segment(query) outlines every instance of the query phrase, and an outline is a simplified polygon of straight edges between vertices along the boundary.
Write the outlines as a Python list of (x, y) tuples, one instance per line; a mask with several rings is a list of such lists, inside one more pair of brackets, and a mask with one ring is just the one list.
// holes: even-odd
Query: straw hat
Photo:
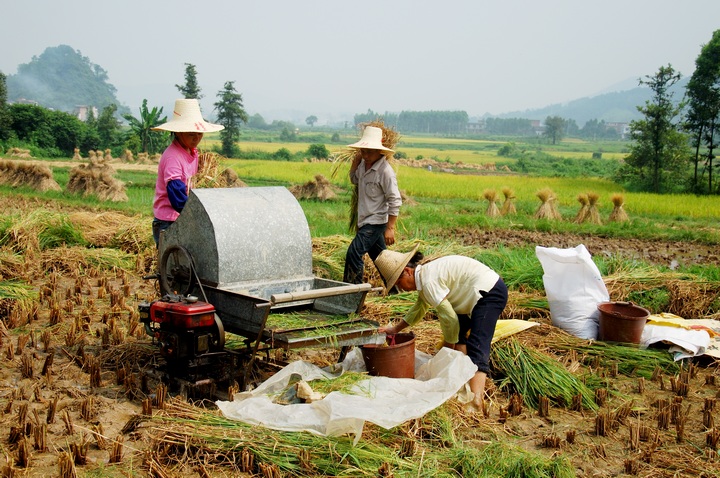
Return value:
[(374, 261), (375, 266), (384, 280), (386, 285), (386, 290), (392, 289), (402, 273), (402, 272), (416, 252), (420, 244), (416, 244), (410, 252), (405, 254), (387, 249), (383, 250)]
[(362, 149), (373, 149), (393, 152), (395, 151), (382, 145), (382, 135), (383, 133), (381, 128), (372, 126), (366, 126), (364, 130), (361, 139), (356, 143), (348, 145), (349, 148)]
[(175, 132), (199, 132), (204, 133), (215, 132), (225, 129), (222, 125), (210, 123), (204, 120), (201, 113), (199, 104), (197, 99), (176, 99), (172, 119), (161, 125), (151, 128), (154, 130), (161, 130)]

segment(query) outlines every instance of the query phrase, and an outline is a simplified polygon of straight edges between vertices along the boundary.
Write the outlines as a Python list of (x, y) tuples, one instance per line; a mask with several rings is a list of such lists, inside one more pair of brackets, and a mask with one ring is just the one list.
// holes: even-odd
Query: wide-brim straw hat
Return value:
[(374, 261), (375, 266), (385, 282), (387, 292), (394, 287), (402, 272), (417, 251), (419, 244), (416, 244), (410, 252), (406, 253), (402, 253), (386, 249), (382, 251)]
[(381, 128), (372, 126), (366, 126), (364, 130), (361, 139), (356, 143), (348, 145), (349, 148), (360, 149), (372, 149), (393, 152), (395, 151), (382, 145), (382, 135), (383, 133)]
[(175, 132), (194, 132), (207, 133), (220, 131), (224, 129), (223, 125), (211, 123), (204, 120), (201, 113), (199, 104), (197, 99), (179, 99), (175, 101), (172, 119), (161, 125), (151, 128), (154, 130), (161, 130)]

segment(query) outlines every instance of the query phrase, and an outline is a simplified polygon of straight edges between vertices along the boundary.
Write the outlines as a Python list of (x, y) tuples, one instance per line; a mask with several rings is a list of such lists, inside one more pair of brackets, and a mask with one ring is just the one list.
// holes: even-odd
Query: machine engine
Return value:
[(223, 351), (224, 345), (224, 331), (221, 322), (217, 316), (213, 305), (199, 300), (193, 296), (179, 296), (167, 295), (150, 303), (144, 302), (139, 305), (140, 320), (144, 325), (147, 334), (151, 336), (168, 362), (174, 362), (191, 360), (210, 353)]

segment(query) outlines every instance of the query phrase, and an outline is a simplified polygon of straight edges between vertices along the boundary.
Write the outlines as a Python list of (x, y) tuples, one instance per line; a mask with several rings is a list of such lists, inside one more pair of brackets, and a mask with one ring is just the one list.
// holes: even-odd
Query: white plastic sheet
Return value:
[[(465, 394), (463, 402), (467, 400), (466, 384), (478, 369), (466, 355), (444, 347), (433, 357), (416, 350), (415, 379), (379, 377), (370, 377), (357, 383), (351, 393), (332, 392), (323, 399), (312, 403), (284, 405), (273, 403), (273, 396), (288, 386), (290, 376), (294, 373), (300, 374), (305, 381), (335, 377), (340, 375), (303, 361), (298, 361), (291, 363), (252, 391), (236, 394), (233, 401), (216, 401), (217, 405), (224, 415), (229, 418), (282, 431), (306, 431), (325, 436), (355, 435), (355, 442), (359, 441), (365, 421), (369, 421), (388, 430), (408, 420), (421, 417), (460, 392)], [(365, 371), (360, 349), (355, 347), (342, 363), (342, 371)]]

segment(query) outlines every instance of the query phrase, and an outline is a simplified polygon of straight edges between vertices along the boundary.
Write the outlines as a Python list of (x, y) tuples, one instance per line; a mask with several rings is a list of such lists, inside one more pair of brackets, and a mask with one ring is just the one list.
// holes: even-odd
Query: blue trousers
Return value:
[(152, 228), (153, 236), (156, 246), (156, 248), (159, 244), (160, 232), (167, 229), (174, 222), (172, 221), (160, 220), (155, 217), (152, 223)]
[(366, 252), (373, 261), (374, 261), (382, 250), (386, 249), (384, 235), (387, 224), (367, 224), (360, 228), (349, 246), (346, 254), (343, 281), (347, 283), (358, 284), (362, 283), (364, 278), (364, 262), (363, 257)]
[(508, 298), (508, 291), (504, 281), (500, 278), (492, 289), (487, 292), (481, 291), (482, 296), (475, 305), (470, 315), (458, 315), (460, 326), (459, 344), (466, 344), (468, 356), (477, 367), (479, 371), (489, 374), (490, 370), (489, 365), (490, 347), (497, 321), (506, 306)]

